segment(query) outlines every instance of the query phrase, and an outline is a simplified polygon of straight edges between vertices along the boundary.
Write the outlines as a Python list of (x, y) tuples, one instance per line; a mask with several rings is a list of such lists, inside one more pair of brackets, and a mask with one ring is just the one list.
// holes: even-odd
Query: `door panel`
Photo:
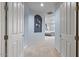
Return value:
[[(62, 38), (65, 36), (66, 32), (66, 3), (63, 3), (60, 7), (60, 29), (61, 41), (61, 52), (62, 56), (66, 56), (66, 42), (65, 38)], [(63, 12), (64, 12), (64, 13), (63, 14)]]
[(5, 29), (5, 12), (4, 7), (5, 3), (1, 2), (0, 3), (0, 57), (3, 57), (5, 54), (4, 55), (5, 51), (5, 47), (4, 49), (5, 45), (4, 46), (5, 43), (4, 39)]
[(8, 12), (8, 33), (9, 37), (8, 42), (8, 56), (11, 56), (18, 57), (23, 55), (23, 42), (24, 36), (23, 38), (24, 32), (24, 7), (23, 3), (17, 3), (19, 2), (14, 3), (10, 3), (12, 2), (8, 3), (8, 9), (9, 7)]
[(61, 34), (60, 32), (61, 36), (60, 39), (61, 37), (61, 52), (62, 56), (67, 56), (71, 57), (72, 56), (76, 56), (76, 46), (75, 35), (76, 31), (75, 33), (76, 23), (76, 22), (75, 18), (76, 20), (75, 16), (76, 18), (75, 13), (75, 5), (76, 7), (75, 3), (70, 2), (66, 2), (66, 3), (61, 4), (60, 9), (60, 28), (61, 32), (60, 30)]

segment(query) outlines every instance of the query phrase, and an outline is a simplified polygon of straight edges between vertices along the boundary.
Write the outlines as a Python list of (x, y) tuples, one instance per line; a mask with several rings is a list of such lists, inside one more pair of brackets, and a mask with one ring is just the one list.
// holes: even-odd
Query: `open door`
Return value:
[(76, 31), (75, 27), (76, 29), (76, 9), (75, 11), (76, 3), (74, 2), (64, 2), (66, 3), (62, 3), (60, 7), (60, 30), (61, 34), (60, 32), (61, 46), (61, 50), (62, 56), (71, 57), (75, 57), (76, 55), (76, 40), (75, 39)]
[(7, 20), (8, 24), (8, 56), (13, 57), (18, 57), (23, 56), (23, 47), (24, 33), (24, 7), (23, 3), (19, 2), (11, 2), (9, 3), (8, 1), (8, 17), (7, 15), (8, 21)]
[(0, 57), (4, 57), (5, 55), (5, 43), (4, 39), (5, 29), (5, 12), (4, 7), (5, 3), (4, 2), (0, 2)]

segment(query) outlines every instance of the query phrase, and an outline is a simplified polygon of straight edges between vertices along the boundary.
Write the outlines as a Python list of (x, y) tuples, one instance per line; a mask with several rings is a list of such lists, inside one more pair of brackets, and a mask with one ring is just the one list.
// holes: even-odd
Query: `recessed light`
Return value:
[(42, 8), (44, 5), (43, 3), (40, 4)]

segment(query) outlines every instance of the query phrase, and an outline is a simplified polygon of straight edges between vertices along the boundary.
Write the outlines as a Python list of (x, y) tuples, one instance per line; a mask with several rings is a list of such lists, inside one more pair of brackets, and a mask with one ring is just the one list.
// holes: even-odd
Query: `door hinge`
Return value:
[(79, 10), (79, 6), (75, 6), (77, 7), (74, 9)]
[(4, 35), (4, 40), (8, 40), (8, 35)]
[(79, 40), (79, 36), (75, 36), (75, 40)]
[(8, 7), (6, 2), (4, 8), (7, 12), (8, 11)]

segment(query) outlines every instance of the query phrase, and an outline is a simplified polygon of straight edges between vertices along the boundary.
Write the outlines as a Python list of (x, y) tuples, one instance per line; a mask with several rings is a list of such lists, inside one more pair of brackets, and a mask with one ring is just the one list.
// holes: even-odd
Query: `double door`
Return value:
[[(20, 2), (7, 2), (7, 6), (6, 5), (6, 3), (4, 2), (0, 2), (0, 56), (5, 56), (7, 53), (7, 56), (14, 57), (23, 56), (23, 46), (24, 32), (24, 4)], [(4, 39), (4, 36), (6, 33), (7, 30), (8, 39), (7, 40), (7, 48), (5, 44), (6, 43), (6, 39)], [(6, 7), (7, 7), (7, 9), (6, 11), (6, 8), (3, 8)], [(6, 27), (7, 24), (7, 29)], [(7, 12), (7, 15), (6, 13)]]
[(61, 56), (70, 57), (75, 57), (76, 55), (76, 42), (75, 38), (76, 34), (76, 2), (63, 2), (58, 9), (55, 14), (56, 14), (56, 18), (55, 16), (56, 22), (56, 48), (61, 54)]

